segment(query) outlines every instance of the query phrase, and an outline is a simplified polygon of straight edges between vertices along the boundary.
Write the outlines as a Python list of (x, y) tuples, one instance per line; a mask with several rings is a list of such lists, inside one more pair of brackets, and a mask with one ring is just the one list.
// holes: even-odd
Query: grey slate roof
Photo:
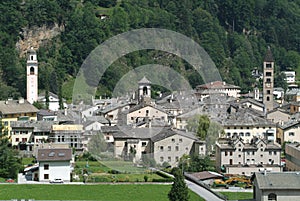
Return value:
[(0, 113), (4, 115), (9, 114), (29, 113), (34, 113), (38, 112), (38, 109), (32, 105), (26, 100), (24, 100), (24, 103), (19, 103), (19, 101), (17, 100), (10, 100), (6, 101), (0, 101)]
[(72, 149), (68, 148), (58, 148), (56, 149), (38, 149), (37, 159), (38, 163), (40, 161), (70, 161), (72, 158)]
[(137, 83), (140, 84), (151, 84), (151, 83), (145, 76)]
[(55, 124), (55, 122), (51, 121), (12, 121), (10, 124), (10, 125), (12, 129), (17, 128), (33, 128), (33, 132), (50, 132), (53, 124)]
[(268, 46), (268, 49), (264, 59), (265, 62), (274, 62), (274, 59), (270, 48)]
[(258, 185), (259, 189), (271, 189), (286, 190), (284, 189), (293, 190), (300, 190), (300, 172), (267, 172), (266, 174), (262, 173), (256, 173), (254, 174), (254, 178), (256, 178)]
[(134, 128), (127, 126), (120, 127), (116, 126), (103, 126), (102, 128), (102, 132), (105, 133), (110, 133), (115, 137), (113, 138), (136, 139), (150, 139), (154, 142), (156, 142), (164, 139), (177, 134), (194, 140), (196, 141), (198, 140), (193, 133), (189, 132), (179, 131), (181, 130), (172, 129), (169, 127), (163, 127), (139, 128)]

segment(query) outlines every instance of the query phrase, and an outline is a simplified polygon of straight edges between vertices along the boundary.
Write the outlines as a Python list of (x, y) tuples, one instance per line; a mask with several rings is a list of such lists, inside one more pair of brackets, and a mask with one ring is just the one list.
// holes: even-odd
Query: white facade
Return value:
[(165, 162), (169, 163), (172, 167), (173, 167), (177, 166), (180, 159), (183, 155), (188, 155), (192, 152), (192, 148), (195, 141), (196, 140), (180, 135), (174, 135), (156, 142), (154, 142), (154, 144), (153, 149), (154, 147), (153, 155), (155, 160), (157, 164), (162, 164)]
[(282, 72), (285, 74), (287, 84), (291, 84), (295, 83), (296, 79), (295, 81), (296, 76), (296, 72), (294, 71), (286, 71)]
[(26, 69), (27, 69), (26, 73), (27, 77), (27, 101), (32, 104), (36, 101), (38, 100), (38, 63), (37, 56), (36, 52), (32, 49), (28, 51), (28, 56)]
[(48, 161), (46, 162), (44, 161), (39, 163), (39, 181), (47, 182), (56, 179), (61, 179), (64, 181), (69, 182), (70, 180), (71, 169), (70, 165), (70, 161)]
[(159, 120), (167, 123), (168, 121), (168, 117), (166, 113), (151, 106), (146, 106), (139, 109), (133, 111), (127, 114), (127, 124), (131, 124), (138, 123), (140, 117), (142, 119), (146, 118)]

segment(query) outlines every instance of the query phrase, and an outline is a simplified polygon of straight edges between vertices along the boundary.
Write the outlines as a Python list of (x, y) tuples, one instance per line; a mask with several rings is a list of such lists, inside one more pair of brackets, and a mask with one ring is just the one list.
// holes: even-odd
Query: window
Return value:
[(269, 79), (268, 77), (266, 80), (267, 83), (270, 83), (271, 81), (270, 77)]
[(269, 155), (272, 155), (272, 151), (269, 151)]
[(238, 149), (239, 152), (241, 152), (241, 149)]
[(44, 170), (49, 170), (49, 164), (44, 164)]
[(250, 155), (250, 152), (248, 150), (247, 155)]
[(230, 156), (234, 155), (233, 154), (232, 150), (231, 152), (230, 150)]
[(164, 158), (162, 157), (160, 157), (160, 162), (163, 162), (164, 160)]
[(267, 90), (267, 94), (271, 94), (271, 91), (269, 90)]
[(277, 152), (276, 151), (272, 152), (275, 154), (273, 155), (277, 155)]
[(289, 132), (289, 136), (294, 136), (295, 135), (294, 132)]
[(179, 146), (176, 146), (175, 149), (177, 151), (179, 151)]
[(252, 155), (256, 154), (254, 153), (256, 152), (252, 151)]
[(184, 141), (180, 138), (179, 141), (180, 142)]
[(225, 156), (229, 155), (228, 154), (226, 150), (225, 152)]
[(271, 63), (267, 63), (266, 66), (266, 68), (272, 68), (272, 64)]
[(142, 142), (142, 147), (144, 147), (148, 144), (146, 142)]
[(34, 75), (35, 72), (34, 67), (30, 67), (30, 75)]
[(264, 75), (268, 76), (272, 76), (272, 73), (270, 72), (266, 72), (266, 74)]
[(19, 138), (16, 138), (16, 142), (19, 142)]
[(241, 158), (241, 155), (239, 153), (238, 157)]
[(162, 146), (160, 146), (160, 151), (163, 151), (164, 149), (164, 147)]
[(179, 161), (179, 157), (177, 156), (175, 158), (177, 163)]
[(171, 151), (171, 146), (168, 146), (168, 151)]
[(259, 156), (263, 157), (263, 154), (262, 154)]
[(175, 140), (176, 139), (172, 138), (172, 142), (175, 142)]
[(44, 179), (49, 179), (49, 174), (44, 174)]
[(246, 131), (245, 136), (249, 137), (251, 135), (249, 134), (251, 133), (247, 132)]
[(231, 133), (227, 133), (227, 136), (230, 137)]
[(277, 195), (273, 193), (270, 193), (268, 196), (268, 200), (275, 201), (277, 200)]
[(171, 157), (169, 156), (168, 158), (168, 162), (171, 162)]

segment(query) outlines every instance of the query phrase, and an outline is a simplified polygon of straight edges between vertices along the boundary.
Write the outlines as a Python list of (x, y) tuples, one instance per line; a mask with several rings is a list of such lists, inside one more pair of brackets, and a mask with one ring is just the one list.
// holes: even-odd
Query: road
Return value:
[(186, 185), (187, 183), (188, 188), (200, 196), (204, 199), (208, 201), (223, 201), (225, 200), (221, 199), (211, 192), (204, 188), (190, 181), (186, 180), (185, 179)]
[[(204, 199), (208, 201), (224, 201), (224, 200), (220, 198), (210, 191), (203, 187), (190, 181), (186, 179), (185, 178), (186, 185), (187, 183), (188, 188), (200, 196)], [(164, 172), (160, 170), (156, 169), (156, 171), (160, 171), (167, 175), (171, 177), (175, 177), (173, 175), (166, 172)]]

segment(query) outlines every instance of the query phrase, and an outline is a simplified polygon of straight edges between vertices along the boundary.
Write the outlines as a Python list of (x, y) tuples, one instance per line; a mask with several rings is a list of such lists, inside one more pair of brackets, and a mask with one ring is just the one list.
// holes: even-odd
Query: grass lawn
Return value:
[[(114, 184), (102, 185), (61, 185), (57, 184), (51, 185), (38, 185), (33, 184), (29, 185), (0, 185), (0, 198), (4, 200), (19, 199), (51, 200), (87, 200), (110, 201), (129, 201), (141, 201), (139, 200), (148, 201), (168, 201), (167, 193), (170, 191), (171, 185), (118, 185)], [(190, 201), (200, 201), (204, 200), (191, 191), (190, 194)]]
[(232, 200), (253, 199), (253, 193), (247, 192), (218, 192), (226, 196), (228, 200)]

